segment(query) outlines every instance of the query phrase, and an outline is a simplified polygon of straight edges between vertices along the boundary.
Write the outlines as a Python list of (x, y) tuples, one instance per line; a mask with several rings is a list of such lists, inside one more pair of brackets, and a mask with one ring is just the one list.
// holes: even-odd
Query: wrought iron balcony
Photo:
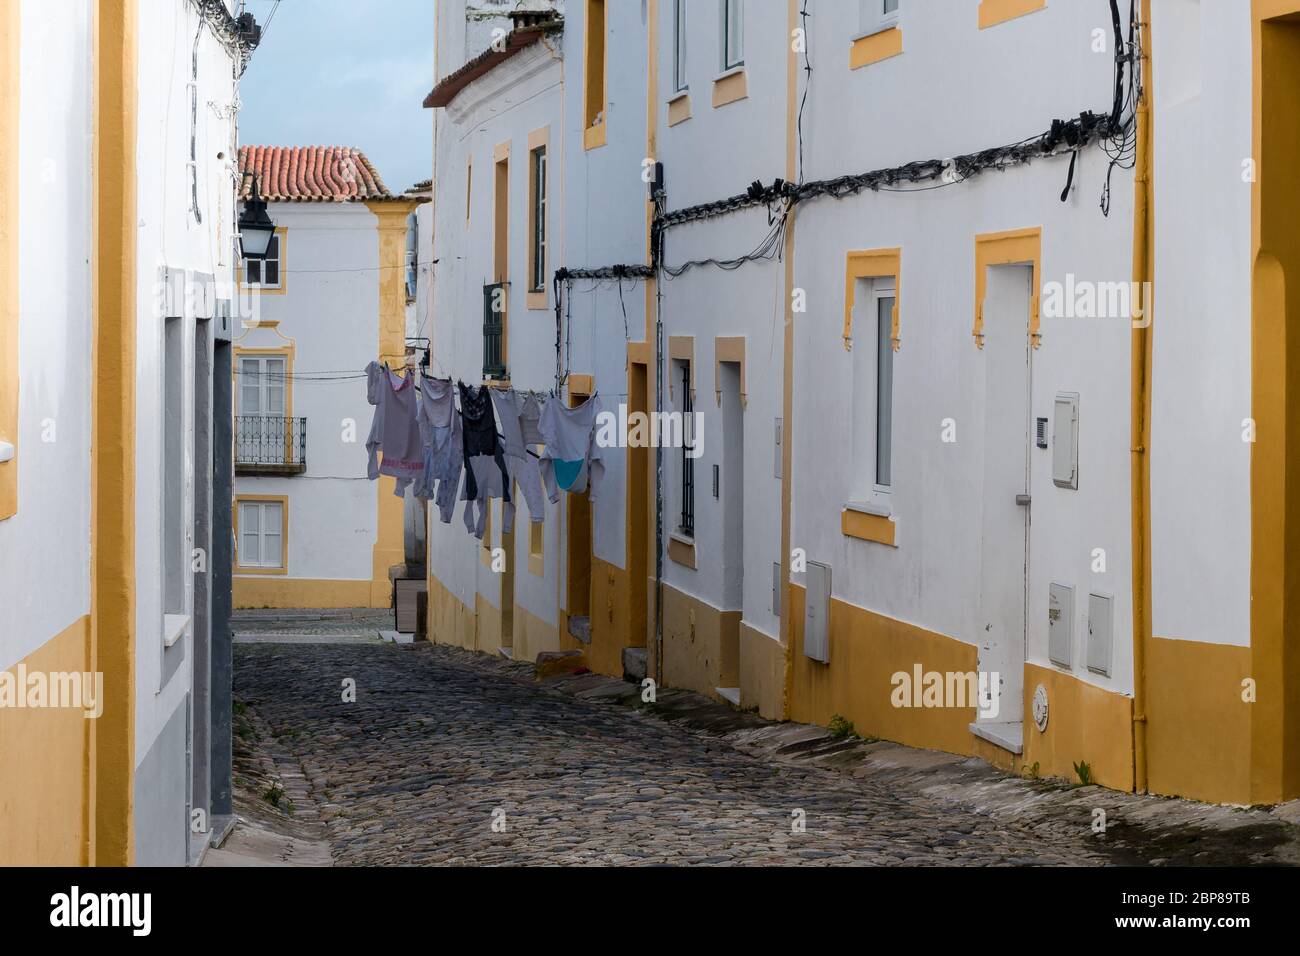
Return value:
[(235, 471), (240, 474), (285, 475), (302, 474), (306, 467), (306, 451), (307, 419), (302, 417), (255, 415), (236, 415), (235, 420)]

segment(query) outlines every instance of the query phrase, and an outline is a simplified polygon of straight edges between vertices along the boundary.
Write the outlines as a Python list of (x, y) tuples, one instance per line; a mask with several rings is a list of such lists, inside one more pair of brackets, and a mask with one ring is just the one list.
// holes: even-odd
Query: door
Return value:
[(276, 462), (286, 461), (283, 446), (288, 431), (284, 418), (286, 411), (286, 360), (283, 355), (264, 356), (254, 355), (240, 355), (238, 372), (239, 380), (236, 438), (236, 461), (241, 463)]
[(1032, 351), (1029, 336), (1032, 269), (1025, 265), (989, 267), (984, 308), (984, 344), (982, 355), (985, 367), (984, 443), (980, 610), (978, 640), (982, 686), (998, 690), (996, 702), (981, 700), (977, 721), (1016, 724), (1023, 720), (1022, 692), (1026, 634), (1028, 537), (1030, 524), (1029, 477), (1031, 430), (1029, 405)]

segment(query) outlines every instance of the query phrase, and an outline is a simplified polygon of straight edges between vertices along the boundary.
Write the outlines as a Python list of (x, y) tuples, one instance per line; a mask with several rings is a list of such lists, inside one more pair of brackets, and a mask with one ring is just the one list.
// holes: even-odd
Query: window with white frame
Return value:
[(283, 532), (284, 528), (284, 503), (280, 501), (248, 500), (238, 500), (238, 566), (246, 568), (284, 569), (285, 565)]
[(286, 359), (284, 355), (240, 355), (239, 360), (239, 401), (237, 414), (245, 416), (283, 416), (286, 409)]
[(744, 0), (721, 0), (722, 22), (722, 69), (726, 71), (744, 65), (743, 37), (744, 27), (743, 21)]
[(885, 30), (898, 25), (900, 0), (859, 0), (860, 18), (860, 29), (862, 34), (869, 34)]
[(892, 488), (892, 437), (894, 376), (893, 317), (896, 299), (894, 280), (890, 278), (859, 279), (855, 307), (852, 357), (853, 367), (853, 464), (850, 502), (876, 512), (890, 514), (890, 495)]
[(674, 92), (682, 92), (688, 89), (686, 64), (687, 48), (687, 0), (675, 0), (674, 39)]
[(271, 238), (265, 259), (260, 260), (252, 259), (244, 260), (245, 285), (263, 288), (282, 288), (281, 235), (278, 231)]
[(546, 256), (547, 146), (539, 146), (530, 152), (530, 205), (529, 292), (544, 292), (546, 287)]

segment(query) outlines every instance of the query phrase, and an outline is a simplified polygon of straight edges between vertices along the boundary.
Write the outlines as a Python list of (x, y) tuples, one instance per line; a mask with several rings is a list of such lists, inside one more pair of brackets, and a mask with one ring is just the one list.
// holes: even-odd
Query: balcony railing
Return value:
[(484, 286), (483, 352), (483, 375), (485, 379), (504, 379), (506, 375), (506, 367), (504, 361), (504, 331), (506, 283), (493, 283)]
[(298, 417), (251, 415), (237, 415), (235, 419), (235, 467), (237, 473), (283, 475), (304, 473), (306, 466), (307, 418)]

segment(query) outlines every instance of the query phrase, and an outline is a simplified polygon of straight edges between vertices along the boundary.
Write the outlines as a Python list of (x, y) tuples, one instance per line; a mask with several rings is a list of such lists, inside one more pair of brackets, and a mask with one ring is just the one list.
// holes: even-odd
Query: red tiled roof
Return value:
[(425, 98), (422, 105), (426, 108), (438, 108), (447, 106), (460, 92), (474, 80), (484, 75), (525, 48), (537, 42), (545, 35), (561, 29), (563, 25), (563, 18), (556, 17), (537, 23), (512, 30), (507, 36), (504, 49), (498, 50), (490, 47), (442, 79)]
[(251, 191), (251, 173), (257, 173), (260, 197), (266, 201), (335, 202), (394, 198), (369, 160), (356, 148), (334, 146), (280, 147), (270, 146), (245, 146), (240, 148), (239, 159), (242, 180), (241, 198), (247, 198)]

